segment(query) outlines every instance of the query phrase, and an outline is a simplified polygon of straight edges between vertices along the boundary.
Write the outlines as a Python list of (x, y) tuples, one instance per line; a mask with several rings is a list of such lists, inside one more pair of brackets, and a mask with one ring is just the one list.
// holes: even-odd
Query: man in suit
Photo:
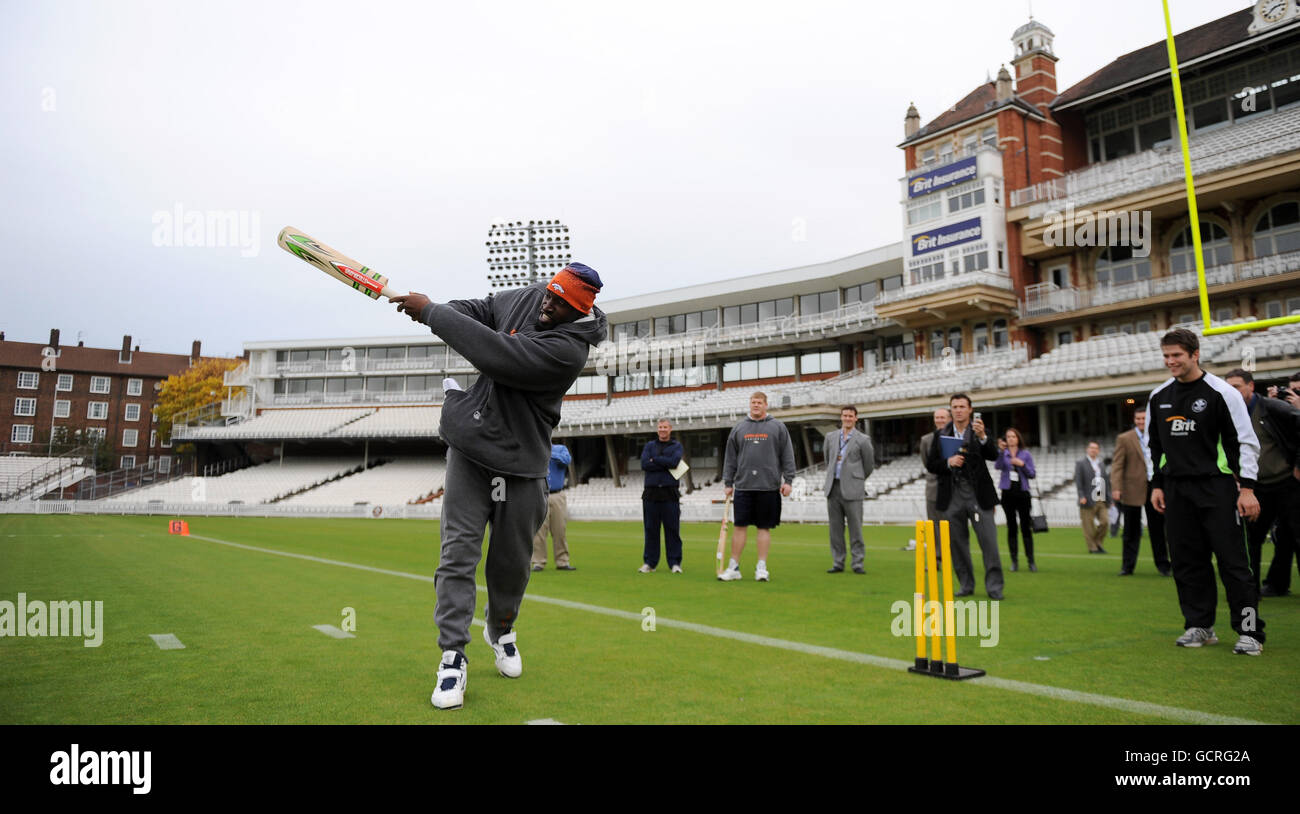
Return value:
[[(952, 419), (950, 410), (946, 407), (939, 407), (933, 413), (934, 431), (921, 436), (919, 447), (921, 460), (923, 467), (929, 453), (930, 447), (937, 433), (943, 429)], [(927, 519), (938, 523), (942, 518), (936, 507), (938, 487), (938, 476), (927, 470), (925, 475), (926, 485), (925, 490)]]
[[(997, 460), (998, 451), (995, 441), (979, 418), (972, 419), (972, 404), (968, 395), (959, 392), (950, 398), (950, 409), (953, 420), (937, 431), (926, 458), (926, 469), (938, 476), (936, 508), (950, 524), (951, 553), (960, 588), (956, 596), (969, 596), (975, 591), (967, 521), (973, 527), (982, 552), (985, 569), (985, 587), (991, 599), (1002, 600), (1004, 583), (997, 541), (995, 514), (998, 497), (985, 461)], [(944, 455), (944, 438), (957, 439), (948, 443), (957, 450), (953, 454)]]
[(1171, 568), (1163, 531), (1163, 518), (1150, 503), (1150, 473), (1145, 446), (1145, 430), (1146, 416), (1145, 407), (1140, 405), (1134, 412), (1134, 428), (1117, 436), (1110, 474), (1112, 486), (1111, 497), (1120, 506), (1124, 528), (1121, 576), (1132, 575), (1136, 566), (1142, 532), (1142, 513), (1145, 506), (1149, 534), (1155, 565), (1160, 574), (1167, 577), (1171, 575)]
[(1108, 526), (1107, 510), (1109, 501), (1108, 475), (1104, 463), (1100, 458), (1100, 447), (1097, 441), (1088, 442), (1087, 455), (1076, 463), (1075, 480), (1082, 526), (1089, 553), (1106, 554), (1102, 545)]
[(826, 434), (823, 447), (826, 460), (827, 472), (824, 488), (830, 524), (830, 545), (832, 556), (832, 566), (827, 573), (843, 573), (845, 561), (844, 525), (847, 519), (852, 555), (852, 567), (855, 574), (864, 574), (865, 548), (862, 535), (863, 500), (865, 495), (865, 481), (874, 468), (874, 451), (869, 437), (856, 429), (857, 411), (851, 404), (841, 408), (841, 429)]

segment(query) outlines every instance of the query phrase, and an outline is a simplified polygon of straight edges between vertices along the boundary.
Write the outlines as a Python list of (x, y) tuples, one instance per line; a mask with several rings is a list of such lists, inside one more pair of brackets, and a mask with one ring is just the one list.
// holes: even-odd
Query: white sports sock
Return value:
[(766, 560), (758, 560), (756, 568), (760, 570), (766, 570)]
[(729, 568), (735, 570), (739, 570), (739, 563), (734, 557), (729, 560)]

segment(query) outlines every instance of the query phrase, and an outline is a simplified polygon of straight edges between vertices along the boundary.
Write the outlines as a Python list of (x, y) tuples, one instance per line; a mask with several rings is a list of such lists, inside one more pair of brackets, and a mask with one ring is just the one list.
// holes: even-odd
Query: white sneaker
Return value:
[(517, 639), (517, 634), (514, 630), (501, 636), (495, 644), (491, 641), (486, 625), (483, 630), (485, 640), (492, 649), (495, 656), (495, 665), (501, 675), (508, 678), (518, 678), (522, 672), (522, 660), (515, 643)]
[(670, 572), (675, 574), (679, 574), (683, 573), (683, 568), (679, 565), (674, 565), (670, 567)]
[(757, 566), (755, 574), (755, 580), (764, 582), (769, 581), (769, 573), (765, 566)]
[(467, 683), (467, 661), (463, 655), (454, 651), (444, 651), (437, 674), (437, 685), (431, 697), (432, 705), (440, 709), (458, 709), (463, 706), (464, 694)]
[(1262, 654), (1263, 646), (1258, 640), (1251, 636), (1246, 634), (1241, 634), (1238, 641), (1234, 647), (1233, 653), (1237, 655), (1243, 655), (1258, 656)]
[(738, 568), (730, 568), (723, 571), (717, 578), (721, 581), (733, 581), (742, 579), (742, 576)]
[(1176, 640), (1175, 645), (1183, 647), (1200, 647), (1204, 645), (1210, 645), (1217, 644), (1219, 640), (1215, 634), (1213, 628), (1208, 628), (1190, 627)]
[(646, 564), (642, 564), (639, 568), (637, 572), (644, 574), (649, 573), (653, 573), (656, 569)]

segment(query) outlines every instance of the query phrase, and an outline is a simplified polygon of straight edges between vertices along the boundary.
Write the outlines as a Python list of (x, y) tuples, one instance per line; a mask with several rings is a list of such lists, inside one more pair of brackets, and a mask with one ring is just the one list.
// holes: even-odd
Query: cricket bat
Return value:
[(391, 298), (400, 294), (388, 286), (388, 278), (358, 263), (354, 260), (321, 243), (308, 235), (292, 227), (285, 227), (279, 234), (277, 242), (280, 247), (329, 275), (373, 299), (383, 296)]
[(716, 575), (720, 576), (725, 569), (724, 554), (727, 544), (728, 511), (732, 496), (728, 494), (724, 502), (724, 507), (717, 547), (716, 556)]

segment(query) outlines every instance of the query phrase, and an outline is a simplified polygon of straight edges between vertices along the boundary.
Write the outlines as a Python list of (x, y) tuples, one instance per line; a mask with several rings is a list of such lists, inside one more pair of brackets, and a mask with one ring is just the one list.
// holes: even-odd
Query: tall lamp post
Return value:
[(488, 280), (492, 288), (525, 287), (550, 276), (565, 266), (571, 258), (568, 227), (557, 220), (529, 220), (531, 221), (495, 222), (491, 225), (486, 243), (489, 269)]

